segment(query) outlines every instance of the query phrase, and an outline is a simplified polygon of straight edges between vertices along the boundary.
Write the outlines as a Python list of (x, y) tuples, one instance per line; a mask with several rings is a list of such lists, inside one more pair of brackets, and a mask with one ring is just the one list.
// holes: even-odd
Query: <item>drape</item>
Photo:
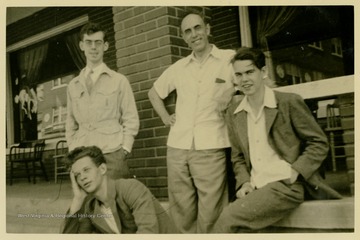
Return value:
[(266, 57), (266, 63), (268, 67), (269, 75), (267, 82), (268, 86), (272, 87), (276, 86), (274, 79), (275, 79), (275, 75), (273, 69), (272, 58), (268, 43), (268, 38), (273, 36), (291, 24), (299, 12), (297, 7), (287, 6), (276, 6), (272, 7), (257, 7), (257, 42), (259, 47), (264, 50)]
[(39, 80), (41, 67), (45, 60), (47, 55), (48, 49), (48, 43), (46, 42), (42, 44), (33, 48), (22, 51), (19, 52), (18, 58), (18, 62), (20, 74), (20, 83), (22, 86), (26, 86), (30, 88), (35, 87), (36, 87), (37, 81)]
[(85, 67), (86, 63), (85, 55), (84, 54), (81, 50), (79, 46), (79, 40), (78, 33), (72, 33), (74, 34), (67, 35), (65, 38), (66, 45), (75, 64), (79, 70), (83, 69)]
[(286, 6), (276, 6), (272, 7), (257, 7), (257, 41), (260, 47), (266, 50), (269, 50), (268, 41), (267, 43), (267, 38), (273, 36), (291, 24), (294, 19), (298, 14), (298, 7)]

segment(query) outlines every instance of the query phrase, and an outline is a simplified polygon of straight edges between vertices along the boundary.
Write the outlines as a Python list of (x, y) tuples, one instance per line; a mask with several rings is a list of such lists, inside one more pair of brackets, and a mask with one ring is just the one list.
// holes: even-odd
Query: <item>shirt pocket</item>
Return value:
[(116, 111), (116, 107), (118, 106), (118, 99), (119, 95), (117, 91), (114, 89), (99, 89), (96, 93), (96, 97), (95, 101), (96, 109), (100, 110), (100, 112), (102, 112), (101, 109), (106, 110)]

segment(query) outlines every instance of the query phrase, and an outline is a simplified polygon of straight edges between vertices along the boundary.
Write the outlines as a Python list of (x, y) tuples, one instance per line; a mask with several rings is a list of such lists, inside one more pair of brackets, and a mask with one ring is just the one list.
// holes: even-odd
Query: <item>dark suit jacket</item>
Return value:
[[(277, 108), (264, 108), (266, 127), (269, 144), (277, 153), (281, 157), (291, 164), (292, 168), (299, 172), (304, 181), (306, 189), (311, 196), (316, 199), (337, 198), (341, 198), (341, 195), (324, 183), (318, 172), (320, 166), (328, 153), (328, 145), (326, 136), (319, 126), (301, 97), (295, 94), (274, 91), (277, 104)], [(236, 189), (239, 189), (243, 183), (250, 181), (250, 173), (251, 167), (247, 129), (247, 115), (246, 111), (241, 111), (235, 114), (234, 113), (239, 104), (239, 100), (228, 107), (226, 117), (232, 149), (231, 155), (236, 182)]]
[[(172, 233), (176, 232), (174, 224), (160, 204), (145, 186), (140, 182), (134, 179), (121, 179), (113, 180), (108, 177), (108, 191), (109, 199), (111, 199), (110, 206), (113, 213), (116, 224), (121, 233)], [(86, 200), (82, 208), (72, 217), (66, 218), (62, 229), (62, 233), (91, 233), (95, 232), (100, 233), (113, 233), (105, 221), (105, 218), (101, 216), (99, 201), (90, 195)], [(89, 217), (82, 217), (84, 216), (91, 216)]]

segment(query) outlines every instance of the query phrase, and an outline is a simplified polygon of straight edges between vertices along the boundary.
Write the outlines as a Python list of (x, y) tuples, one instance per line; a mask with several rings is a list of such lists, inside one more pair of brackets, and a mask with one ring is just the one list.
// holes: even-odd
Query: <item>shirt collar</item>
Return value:
[[(212, 49), (210, 53), (209, 52), (209, 56), (212, 56), (216, 58), (221, 58), (221, 53), (219, 49), (213, 44), (209, 44), (212, 46)], [(193, 61), (197, 61), (195, 57), (195, 55), (194, 50), (191, 54), (184, 59), (185, 60), (185, 64), (188, 64)]]
[(103, 63), (102, 63), (96, 67), (93, 69), (92, 69), (87, 66), (85, 69), (85, 76), (89, 76), (88, 75), (92, 70), (93, 74), (92, 72), (92, 78), (94, 79), (98, 79), (98, 78), (102, 73), (106, 71), (106, 65)]
[[(265, 107), (272, 108), (276, 108), (277, 106), (277, 104), (274, 91), (270, 88), (266, 86), (265, 85), (264, 100), (263, 106)], [(245, 111), (249, 112), (251, 109), (246, 95), (234, 112), (234, 114), (244, 110)]]

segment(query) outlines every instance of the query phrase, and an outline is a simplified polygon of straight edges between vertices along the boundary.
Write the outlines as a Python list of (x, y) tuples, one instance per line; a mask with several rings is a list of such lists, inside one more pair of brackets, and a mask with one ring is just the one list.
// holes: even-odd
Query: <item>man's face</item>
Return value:
[(266, 75), (266, 68), (264, 67), (261, 69), (257, 68), (251, 60), (238, 60), (233, 63), (233, 67), (235, 75), (236, 76), (234, 84), (246, 95), (253, 95), (259, 92), (264, 86), (264, 78)]
[(99, 188), (106, 172), (106, 168), (104, 164), (99, 165), (101, 166), (96, 166), (90, 157), (86, 156), (85, 157), (78, 159), (72, 166), (72, 170), (76, 179), (77, 182), (82, 189), (88, 193), (92, 193), (96, 192)]
[(93, 64), (98, 64), (102, 62), (103, 58), (104, 52), (108, 50), (108, 42), (104, 42), (104, 33), (100, 31), (94, 33), (90, 35), (84, 34), (83, 39), (80, 43), (80, 49), (85, 52), (84, 53), (86, 57), (87, 61), (91, 62)]
[(182, 36), (184, 40), (193, 51), (197, 53), (200, 53), (206, 50), (207, 46), (209, 45), (208, 36), (210, 33), (210, 27), (207, 23), (206, 25), (200, 16), (195, 14), (190, 14), (184, 18), (181, 24), (181, 26)]

